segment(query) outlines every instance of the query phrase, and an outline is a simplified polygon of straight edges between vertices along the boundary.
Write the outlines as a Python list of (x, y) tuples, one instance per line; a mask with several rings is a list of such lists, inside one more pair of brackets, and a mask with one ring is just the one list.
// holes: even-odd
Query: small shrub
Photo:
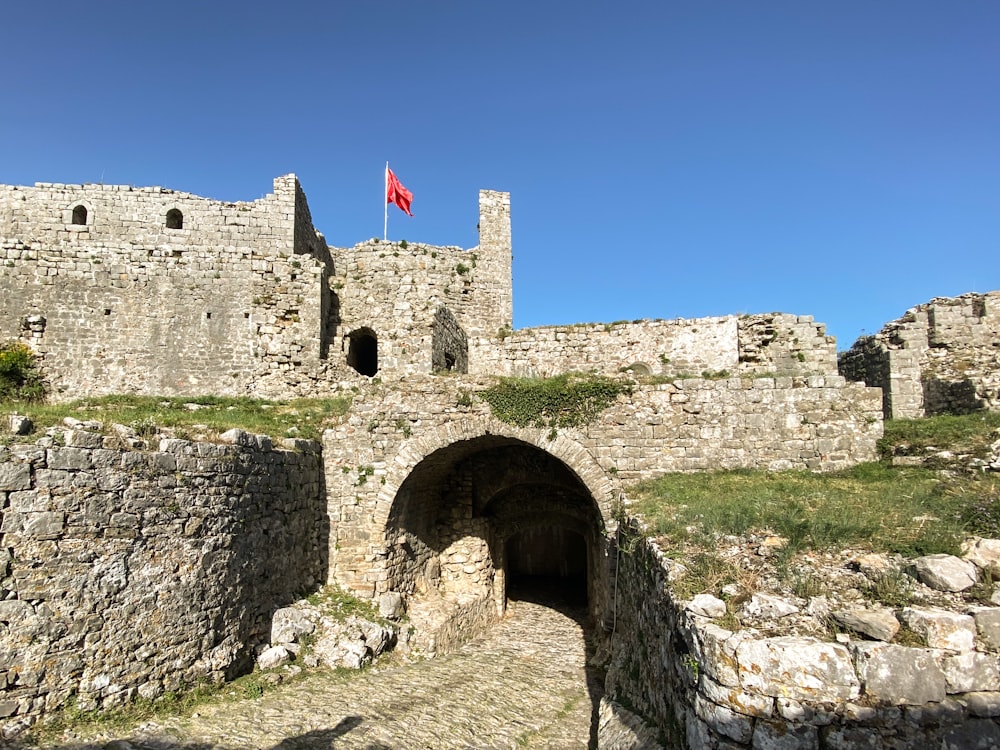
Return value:
[(400, 241), (399, 246), (400, 248), (404, 250), (408, 248), (408, 242), (404, 239)]
[(466, 275), (471, 269), (463, 263), (458, 263), (455, 268), (456, 273), (460, 275)]
[(34, 352), (26, 345), (16, 340), (0, 344), (0, 401), (21, 401), (34, 402), (41, 401), (45, 395), (45, 386)]

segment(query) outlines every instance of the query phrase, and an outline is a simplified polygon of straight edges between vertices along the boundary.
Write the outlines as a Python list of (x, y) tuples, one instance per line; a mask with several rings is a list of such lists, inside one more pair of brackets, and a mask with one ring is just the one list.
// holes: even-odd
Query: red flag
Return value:
[(392, 171), (387, 166), (387, 190), (386, 203), (393, 203), (410, 216), (413, 216), (410, 210), (410, 206), (413, 196), (411, 192), (402, 185)]

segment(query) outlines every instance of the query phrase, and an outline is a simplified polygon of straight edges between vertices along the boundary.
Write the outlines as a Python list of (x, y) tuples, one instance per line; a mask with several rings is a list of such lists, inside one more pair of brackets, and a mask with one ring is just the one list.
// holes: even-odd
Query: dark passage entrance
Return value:
[(506, 546), (508, 597), (512, 599), (545, 600), (577, 606), (586, 606), (588, 602), (588, 589), (587, 542), (581, 534), (560, 526), (539, 526), (519, 532), (508, 540)]
[(367, 328), (362, 328), (349, 333), (349, 347), (347, 355), (347, 364), (361, 374), (370, 377), (376, 376), (378, 369), (378, 350), (377, 339), (373, 331)]

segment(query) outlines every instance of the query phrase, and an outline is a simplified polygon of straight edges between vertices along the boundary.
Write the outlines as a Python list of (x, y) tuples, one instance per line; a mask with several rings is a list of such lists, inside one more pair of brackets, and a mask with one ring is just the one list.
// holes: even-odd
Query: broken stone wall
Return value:
[(859, 339), (850, 350), (840, 355), (840, 370), (845, 376), (883, 389), (885, 418), (913, 418), (946, 413), (963, 414), (981, 409), (1000, 410), (1000, 291), (984, 294), (968, 294), (953, 298), (937, 298), (928, 303), (914, 307), (901, 318), (886, 324), (879, 333)]
[(271, 613), (326, 579), (329, 532), (318, 443), (289, 440), (290, 449), (271, 449), (268, 439), (237, 432), (234, 446), (164, 439), (152, 450), (122, 450), (116, 437), (76, 429), (64, 431), (64, 447), (45, 437), (37, 444), (0, 447), (0, 718), (5, 724), (23, 723), (74, 698), (77, 708), (112, 707), (139, 696), (149, 698), (203, 681), (218, 681), (252, 665), (253, 647), (268, 639)]
[(994, 644), (977, 644), (970, 615), (968, 644), (917, 648), (865, 640), (824, 641), (811, 637), (764, 637), (751, 630), (734, 631), (674, 600), (670, 593), (670, 570), (680, 561), (669, 560), (660, 546), (646, 539), (634, 522), (619, 525), (616, 608), (606, 689), (609, 698), (641, 714), (660, 728), (671, 748), (798, 748), (805, 750), (824, 748), (963, 748), (1000, 746), (1000, 670)]

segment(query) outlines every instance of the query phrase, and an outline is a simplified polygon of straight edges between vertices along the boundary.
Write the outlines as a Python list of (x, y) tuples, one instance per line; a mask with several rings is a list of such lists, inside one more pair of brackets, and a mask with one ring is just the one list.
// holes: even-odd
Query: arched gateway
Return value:
[(398, 592), (411, 603), (437, 601), (441, 607), (478, 608), (492, 617), (503, 613), (509, 593), (517, 586), (541, 581), (561, 595), (586, 604), (597, 622), (611, 618), (611, 564), (609, 550), (615, 526), (611, 508), (621, 489), (583, 446), (563, 434), (552, 438), (548, 431), (516, 428), (491, 420), (470, 420), (403, 441), (390, 461), (371, 517), (369, 556), (370, 572), (378, 582), (374, 593)]

